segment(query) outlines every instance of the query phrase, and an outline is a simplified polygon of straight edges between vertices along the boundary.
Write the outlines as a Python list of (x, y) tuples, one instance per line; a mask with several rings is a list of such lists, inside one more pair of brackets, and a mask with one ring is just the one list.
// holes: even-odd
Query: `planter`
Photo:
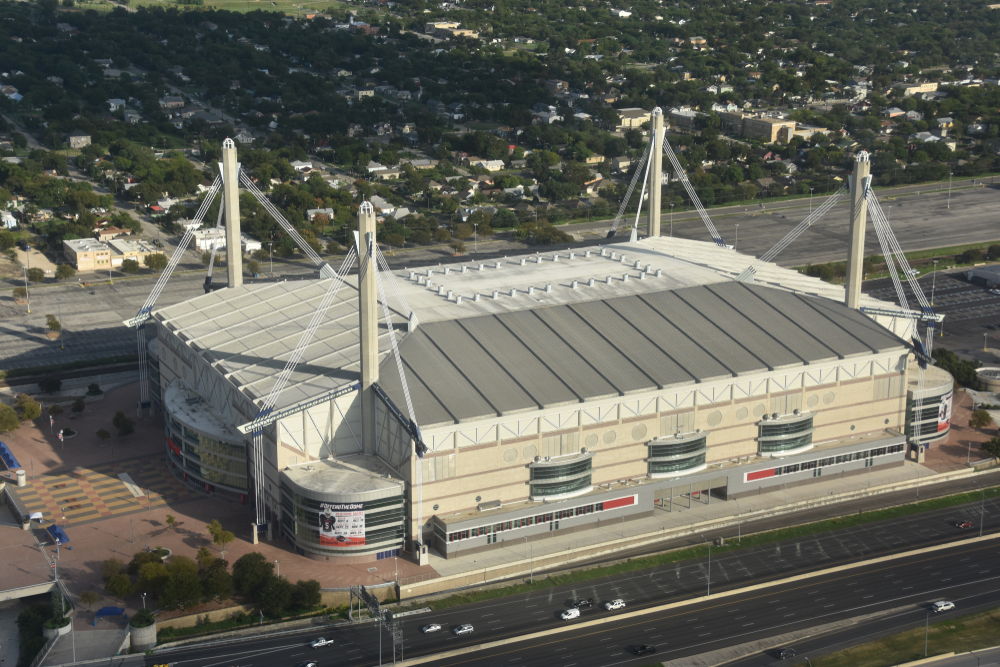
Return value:
[(139, 651), (143, 652), (155, 647), (157, 642), (156, 634), (157, 626), (155, 622), (150, 625), (142, 628), (130, 627), (130, 644), (133, 651)]
[(68, 634), (71, 630), (71, 624), (67, 618), (67, 622), (63, 627), (55, 629), (51, 629), (43, 627), (43, 636), (47, 638), (52, 638), (63, 635)]
[(51, 340), (56, 340), (60, 338), (61, 332), (49, 331), (51, 332), (46, 333), (46, 336)]

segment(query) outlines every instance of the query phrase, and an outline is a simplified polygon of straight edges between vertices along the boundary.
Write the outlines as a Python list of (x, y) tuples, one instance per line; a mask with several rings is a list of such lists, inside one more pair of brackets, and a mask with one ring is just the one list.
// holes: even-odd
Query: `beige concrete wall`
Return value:
[(164, 620), (157, 619), (157, 628), (162, 629), (171, 627), (176, 629), (193, 627), (197, 625), (199, 620), (207, 615), (209, 622), (217, 622), (225, 620), (229, 618), (238, 611), (242, 611), (248, 614), (253, 613), (257, 607), (247, 604), (245, 605), (236, 605), (222, 609), (196, 614), (186, 615)]

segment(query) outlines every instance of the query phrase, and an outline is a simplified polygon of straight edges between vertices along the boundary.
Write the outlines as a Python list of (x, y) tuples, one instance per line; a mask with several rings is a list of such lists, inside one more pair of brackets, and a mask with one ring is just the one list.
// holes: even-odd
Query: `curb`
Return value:
[[(702, 597), (698, 597), (571, 625), (558, 626), (547, 630), (470, 646), (402, 661), (401, 665), (416, 665), (516, 643), (610, 623), (615, 623), (651, 614), (687, 606), (709, 600), (710, 596)], [(804, 580), (816, 577), (928, 553), (1000, 538), (1000, 534), (992, 534), (924, 548), (900, 554), (895, 554), (838, 566), (759, 584), (717, 593), (715, 598), (724, 598)]]

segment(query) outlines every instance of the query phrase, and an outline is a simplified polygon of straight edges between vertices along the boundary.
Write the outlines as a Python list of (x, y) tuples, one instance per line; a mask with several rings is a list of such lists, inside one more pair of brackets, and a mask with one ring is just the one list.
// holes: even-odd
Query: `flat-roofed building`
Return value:
[(161, 252), (151, 244), (138, 240), (112, 239), (106, 243), (111, 249), (111, 265), (116, 267), (121, 265), (124, 260), (128, 259), (132, 259), (141, 264), (148, 255)]
[(106, 270), (110, 268), (112, 251), (108, 243), (91, 238), (63, 240), (63, 255), (78, 271)]

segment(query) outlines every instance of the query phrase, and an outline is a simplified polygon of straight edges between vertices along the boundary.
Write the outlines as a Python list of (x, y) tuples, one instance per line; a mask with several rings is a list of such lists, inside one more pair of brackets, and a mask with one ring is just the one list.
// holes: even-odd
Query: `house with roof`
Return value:
[(128, 101), (118, 98), (107, 99), (108, 104), (110, 112), (114, 112), (125, 107)]
[(91, 137), (88, 133), (81, 130), (75, 130), (67, 134), (67, 139), (70, 149), (79, 149), (91, 145)]

